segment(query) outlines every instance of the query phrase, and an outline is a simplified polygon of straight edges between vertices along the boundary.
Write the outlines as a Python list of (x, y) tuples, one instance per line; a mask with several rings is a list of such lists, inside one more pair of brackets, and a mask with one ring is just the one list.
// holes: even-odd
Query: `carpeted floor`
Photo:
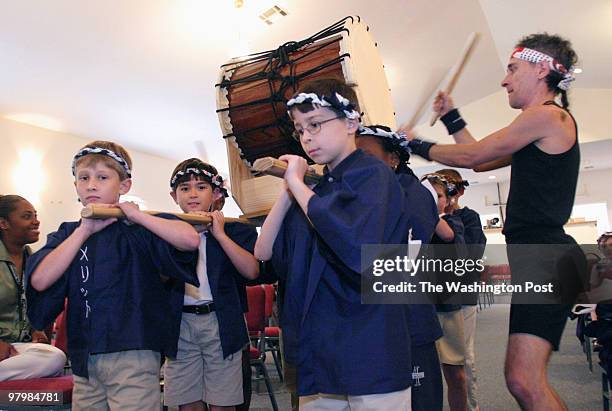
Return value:
[[(520, 410), (506, 388), (503, 373), (503, 367), (507, 338), (509, 305), (493, 305), (480, 312), (477, 325), (476, 354), (479, 377), (479, 402), (481, 411), (501, 411)], [(567, 404), (569, 411), (593, 411), (602, 409), (601, 398), (600, 372), (597, 372), (598, 366), (594, 364), (595, 373), (590, 372), (587, 361), (578, 340), (575, 336), (575, 322), (568, 320), (559, 352), (553, 353), (549, 369), (549, 381)]]
[[(476, 341), (476, 354), (479, 378), (479, 399), (481, 411), (511, 411), (520, 409), (506, 389), (503, 374), (503, 364), (506, 347), (509, 305), (494, 305), (479, 312)], [(568, 321), (559, 353), (553, 354), (549, 370), (549, 376), (551, 383), (567, 403), (570, 411), (594, 411), (602, 409), (601, 394), (601, 374), (598, 370), (598, 364), (594, 364), (595, 374), (589, 371), (587, 360), (575, 335), (575, 322)], [(279, 381), (272, 362), (268, 367), (275, 389), (275, 395), (281, 411), (290, 411), (289, 394)], [(272, 410), (263, 381), (260, 385), (260, 393), (254, 392), (251, 407), (252, 411)]]

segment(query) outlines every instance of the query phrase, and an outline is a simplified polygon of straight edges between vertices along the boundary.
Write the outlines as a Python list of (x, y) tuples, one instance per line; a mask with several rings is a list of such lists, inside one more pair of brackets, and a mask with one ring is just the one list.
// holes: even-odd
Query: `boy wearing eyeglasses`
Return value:
[(361, 303), (361, 246), (365, 244), (392, 244), (407, 243), (409, 225), (403, 212), (403, 194), (396, 177), (388, 166), (356, 149), (355, 138), (360, 118), (356, 95), (353, 89), (339, 79), (320, 79), (307, 84), (286, 105), (303, 149), (315, 163), (325, 165), (324, 176), (318, 184), (311, 188), (302, 181), (308, 166), (306, 159), (293, 155), (280, 156), (289, 165), (285, 174), (285, 188), (265, 221), (255, 248), (255, 256), (262, 261), (272, 260), (276, 272), (286, 275), (286, 291), (281, 322), (284, 340), (286, 361), (297, 366), (297, 379), (301, 410), (369, 409), (388, 410), (411, 410), (411, 356), (407, 312), (402, 305), (369, 305)]

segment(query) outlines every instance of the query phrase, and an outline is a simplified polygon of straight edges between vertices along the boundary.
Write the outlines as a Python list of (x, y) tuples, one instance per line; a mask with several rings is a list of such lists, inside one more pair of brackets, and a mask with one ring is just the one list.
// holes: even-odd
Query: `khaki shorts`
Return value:
[(167, 358), (164, 374), (165, 383), (164, 402), (166, 406), (177, 406), (202, 401), (210, 405), (223, 406), (231, 406), (243, 404), (242, 369), (242, 351), (238, 351), (224, 359), (221, 346), (217, 317), (214, 313), (198, 315), (187, 313), (182, 314), (181, 328), (176, 359)]
[(156, 411), (160, 409), (161, 401), (159, 381), (160, 353), (147, 350), (131, 350), (121, 352), (90, 355), (88, 361), (88, 370), (89, 378), (73, 375), (74, 381), (74, 387), (72, 397), (72, 411)]
[(443, 331), (444, 336), (436, 341), (436, 346), (441, 364), (456, 365), (465, 365), (465, 360), (466, 354), (465, 347), (464, 324), (463, 310), (459, 310), (450, 312), (437, 312), (438, 318)]
[(386, 410), (411, 410), (411, 386), (403, 390), (386, 393), (355, 396), (351, 396), (328, 394), (318, 394), (299, 397), (299, 411), (344, 411), (348, 410), (355, 411)]

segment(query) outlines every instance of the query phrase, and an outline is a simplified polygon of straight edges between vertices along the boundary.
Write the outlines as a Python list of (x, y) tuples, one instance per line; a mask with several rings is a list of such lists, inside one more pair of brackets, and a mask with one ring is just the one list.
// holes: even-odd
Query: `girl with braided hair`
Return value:
[[(394, 170), (404, 192), (405, 204), (405, 213), (410, 216), (411, 232), (412, 239), (420, 240), (424, 243), (429, 243), (439, 221), (438, 212), (432, 194), (417, 178), (409, 166), (410, 153), (407, 147), (407, 141), (391, 131), (389, 127), (378, 125), (360, 126), (356, 141), (357, 147), (366, 153), (379, 159)], [(407, 306), (413, 364), (412, 411), (428, 411), (443, 410), (443, 393), (440, 363), (435, 342), (443, 335), (433, 304), (415, 304)]]
[(406, 203), (408, 204), (406, 211), (409, 215), (411, 227), (411, 239), (429, 243), (439, 220), (433, 191), (421, 184), (409, 165), (410, 151), (406, 140), (392, 131), (389, 127), (381, 125), (360, 126), (356, 142), (358, 148), (384, 162), (393, 169), (404, 191)]

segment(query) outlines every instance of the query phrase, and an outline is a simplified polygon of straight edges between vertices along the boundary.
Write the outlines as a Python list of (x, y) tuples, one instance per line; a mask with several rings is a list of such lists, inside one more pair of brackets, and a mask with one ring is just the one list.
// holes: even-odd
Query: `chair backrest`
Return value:
[(266, 319), (268, 319), (272, 317), (273, 311), (273, 306), (275, 298), (275, 289), (273, 285), (271, 284), (264, 284), (263, 286), (265, 293), (265, 313)]
[(254, 332), (263, 332), (266, 325), (265, 304), (266, 306), (266, 296), (264, 288), (259, 285), (247, 287), (247, 292), (248, 312), (245, 314), (248, 330), (251, 335)]
[(67, 340), (68, 342), (67, 333), (67, 300), (65, 303), (64, 310), (60, 313), (56, 319), (55, 324), (55, 337), (53, 341), (52, 340), (52, 345), (60, 349), (68, 356)]
[(488, 278), (495, 280), (505, 279), (509, 279), (511, 277), (511, 273), (510, 268), (508, 264), (501, 264), (488, 266), (487, 271)]

